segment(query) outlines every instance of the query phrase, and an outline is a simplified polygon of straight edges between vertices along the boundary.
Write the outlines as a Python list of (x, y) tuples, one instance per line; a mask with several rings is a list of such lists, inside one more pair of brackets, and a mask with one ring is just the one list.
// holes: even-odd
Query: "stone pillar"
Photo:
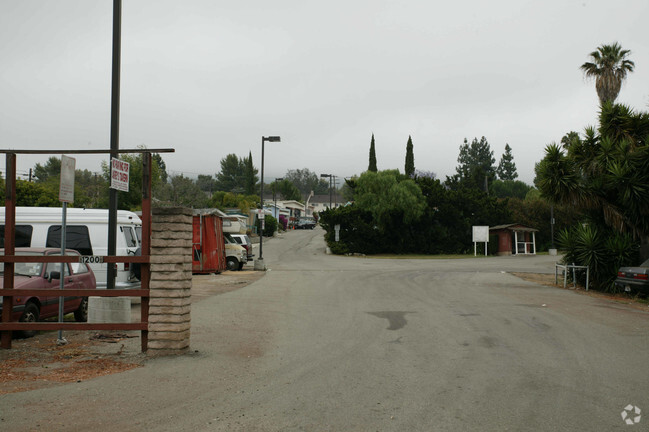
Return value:
[(151, 266), (149, 315), (148, 355), (164, 355), (183, 354), (189, 351), (191, 321), (190, 317), (191, 303), (192, 271), (192, 210), (185, 208), (153, 208), (152, 213)]

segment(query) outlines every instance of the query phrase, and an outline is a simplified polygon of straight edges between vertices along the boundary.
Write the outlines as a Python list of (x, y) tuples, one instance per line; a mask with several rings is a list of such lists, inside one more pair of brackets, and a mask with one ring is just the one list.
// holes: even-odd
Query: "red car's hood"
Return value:
[[(19, 275), (15, 275), (14, 278), (14, 288), (23, 288), (30, 283), (30, 281), (37, 279), (38, 277), (34, 276), (32, 277)], [(0, 277), (0, 288), (4, 288), (4, 277)]]

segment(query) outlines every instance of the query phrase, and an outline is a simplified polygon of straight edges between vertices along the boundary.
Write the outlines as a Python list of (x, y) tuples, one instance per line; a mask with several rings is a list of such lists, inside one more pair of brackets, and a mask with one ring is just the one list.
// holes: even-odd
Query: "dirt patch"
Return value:
[(141, 366), (145, 356), (122, 355), (119, 349), (113, 353), (102, 352), (101, 342), (92, 339), (94, 335), (88, 336), (88, 332), (67, 332), (64, 336), (69, 342), (64, 345), (57, 345), (57, 332), (45, 332), (28, 339), (17, 339), (12, 342), (12, 349), (0, 351), (0, 394), (12, 393), (54, 386), (62, 383), (79, 382), (100, 376), (124, 371)]
[[(119, 332), (115, 331), (67, 331), (62, 334), (68, 343), (61, 345), (57, 343), (58, 332), (41, 332), (31, 338), (13, 340), (11, 350), (0, 349), (0, 395), (45, 388), (72, 382), (79, 382), (105, 375), (121, 372), (142, 366), (148, 357), (141, 353), (140, 333), (136, 331)], [(207, 298), (240, 289), (261, 278), (265, 273), (251, 270), (233, 272), (227, 271), (217, 275), (194, 275), (192, 283), (192, 304)], [(135, 303), (132, 307), (133, 321), (140, 321), (140, 307)]]
[(637, 297), (622, 293), (616, 294), (603, 293), (598, 291), (589, 290), (587, 291), (580, 285), (575, 286), (569, 282), (565, 289), (563, 286), (563, 280), (559, 279), (558, 283), (555, 283), (555, 274), (521, 273), (511, 273), (515, 276), (527, 281), (536, 283), (541, 285), (570, 290), (582, 295), (586, 295), (591, 297), (603, 299), (613, 302), (626, 305), (634, 309), (645, 311), (649, 311), (649, 304), (646, 298)]

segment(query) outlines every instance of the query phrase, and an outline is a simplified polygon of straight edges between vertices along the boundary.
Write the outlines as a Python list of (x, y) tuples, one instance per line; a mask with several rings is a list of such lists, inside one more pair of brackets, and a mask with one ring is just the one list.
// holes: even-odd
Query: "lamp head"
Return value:
[(263, 140), (269, 142), (280, 142), (281, 140), (280, 136), (270, 136), (268, 137), (262, 137)]

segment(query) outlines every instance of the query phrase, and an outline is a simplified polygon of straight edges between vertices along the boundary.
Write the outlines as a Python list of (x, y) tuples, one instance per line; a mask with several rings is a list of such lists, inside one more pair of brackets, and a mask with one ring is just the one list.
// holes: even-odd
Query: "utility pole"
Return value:
[[(112, 179), (112, 158), (118, 158), (119, 140), (120, 87), (121, 51), (121, 20), (122, 0), (113, 0), (113, 28), (112, 73), (111, 108), (110, 155), (111, 160), (109, 163)], [(116, 255), (117, 215), (118, 199), (117, 190), (110, 188), (109, 193), (108, 232), (107, 255), (112, 256)], [(115, 289), (116, 267), (116, 263), (107, 263), (107, 289)]]

